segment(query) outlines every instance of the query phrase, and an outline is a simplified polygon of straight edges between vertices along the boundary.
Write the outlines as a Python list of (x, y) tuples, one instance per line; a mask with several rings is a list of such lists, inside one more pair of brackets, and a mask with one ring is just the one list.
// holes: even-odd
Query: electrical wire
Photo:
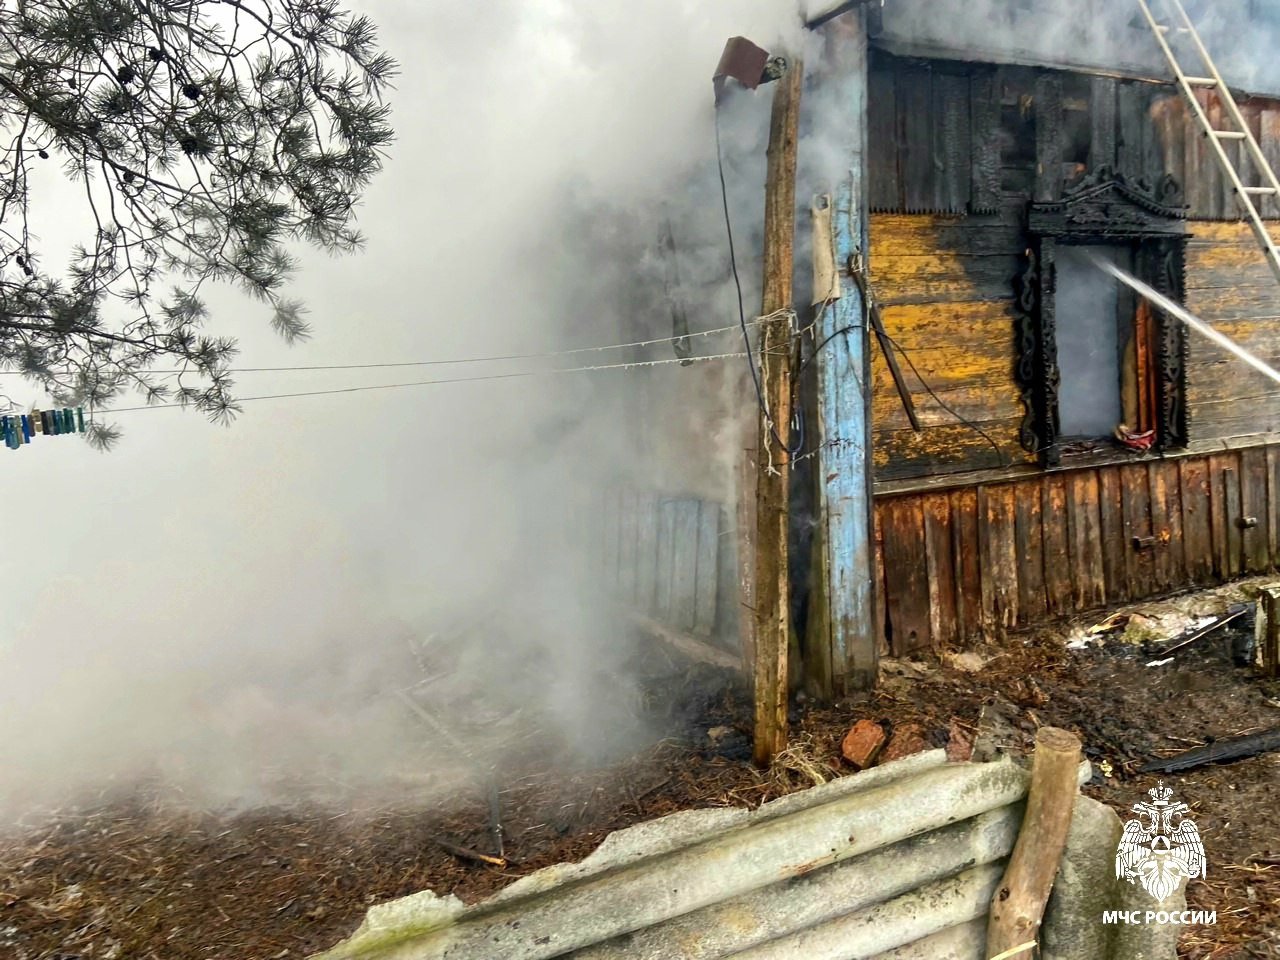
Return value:
[[(541, 371), (529, 371), (373, 385), (366, 385), (322, 390), (260, 395), (235, 398), (233, 404), (267, 400), (334, 395), (425, 386), (492, 381), (576, 373), (647, 368), (672, 364), (684, 364), (743, 358), (749, 354), (741, 352), (722, 354), (566, 368)], [(119, 408), (104, 408), (94, 412), (117, 414), (157, 409), (187, 407), (192, 405), (181, 401), (174, 401)]]
[(990, 445), (1003, 466), (1008, 466), (1009, 462), (1001, 448), (991, 436), (975, 423), (960, 414), (941, 399), (928, 382), (921, 374), (911, 358), (911, 354), (893, 338), (885, 332), (884, 337), (895, 350), (904, 358), (921, 385), (938, 406), (948, 413), (963, 425), (980, 436)]
[[(720, 130), (720, 115), (717, 107), (714, 112), (714, 125), (717, 163), (729, 252), (731, 270), (736, 290), (740, 327), (746, 350), (748, 365), (759, 409), (778, 448), (786, 452), (789, 460), (799, 452), (800, 447), (793, 448), (781, 438), (767, 404), (757, 369), (754, 361), (746, 319), (743, 290), (736, 260), (736, 251), (732, 228)], [(801, 423), (799, 432), (803, 433), (803, 414), (801, 409), (793, 403), (793, 429), (797, 421)]]
[[(243, 367), (229, 368), (226, 373), (252, 373), (314, 371), (343, 371), (365, 369), (386, 369), (543, 359), (650, 346), (669, 343), (679, 340), (739, 331), (744, 326), (755, 326), (787, 319), (783, 314), (776, 314), (770, 317), (759, 317), (749, 323), (736, 324), (682, 335), (627, 343), (569, 349), (562, 351), (435, 360), (333, 365), (302, 365), (275, 367)], [(190, 369), (149, 369), (134, 371), (139, 374), (156, 375), (174, 375), (197, 372)], [(19, 371), (0, 371), (0, 376), (25, 376)]]

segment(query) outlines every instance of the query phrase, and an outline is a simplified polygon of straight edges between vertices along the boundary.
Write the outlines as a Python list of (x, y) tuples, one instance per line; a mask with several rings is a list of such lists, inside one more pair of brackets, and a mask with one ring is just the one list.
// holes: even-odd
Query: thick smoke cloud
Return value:
[[(890, 49), (965, 59), (1066, 66), (1145, 77), (1173, 78), (1137, 3), (1097, 0), (1081, 3), (1062, 3), (1055, 0), (979, 0), (969, 3), (936, 2), (932, 0), (887, 0), (879, 6), (883, 25), (882, 39)], [(1183, 0), (1184, 6), (1225, 78), (1232, 86), (1254, 94), (1280, 95), (1280, 65), (1271, 54), (1280, 33), (1280, 3), (1275, 0)], [(1171, 34), (1171, 41), (1183, 67), (1193, 76), (1204, 73), (1204, 64), (1186, 36)], [(1151, 10), (1161, 23), (1180, 24), (1167, 0), (1150, 0)]]
[[(568, 739), (593, 752), (626, 745), (595, 742), (599, 672), (620, 670), (626, 636), (610, 615), (589, 549), (599, 488), (617, 480), (731, 491), (716, 457), (734, 447), (733, 404), (741, 389), (742, 367), (708, 374), (727, 400), (723, 411), (697, 414), (688, 371), (667, 366), (649, 373), (606, 373), (474, 382), (247, 404), (230, 430), (173, 410), (120, 415), (127, 437), (116, 452), (102, 456), (70, 438), (40, 442), (4, 458), (7, 500), (0, 578), (8, 587), (0, 637), (0, 810), (22, 812), (154, 775), (202, 803), (257, 803), (316, 791), (445, 778), (447, 761), (423, 747), (422, 728), (388, 693), (420, 675), (412, 644), (433, 636), (451, 672), (484, 679), (488, 709), (521, 702), (558, 718)], [(399, 138), (361, 213), (367, 252), (339, 261), (305, 254), (296, 291), (311, 304), (316, 340), (294, 350), (276, 343), (254, 305), (220, 292), (210, 299), (216, 320), (242, 340), (242, 366), (360, 363), (519, 354), (618, 342), (637, 333), (671, 334), (654, 242), (668, 219), (681, 242), (681, 274), (694, 331), (736, 322), (714, 169), (710, 75), (726, 38), (741, 33), (776, 51), (803, 45), (797, 11), (771, 0), (703, 4), (670, 0), (620, 5), (571, 0), (405, 3), (365, 2), (404, 71), (392, 98)], [(749, 316), (758, 308), (758, 230), (768, 99), (764, 94), (735, 102), (723, 128)], [(363, 371), (239, 375), (241, 396), (494, 374), (553, 366), (553, 360)], [(75, 198), (51, 173), (32, 215), (46, 258), (74, 241)], [(628, 414), (639, 397), (670, 398), (642, 431)], [(653, 423), (705, 438), (696, 458)], [(6, 391), (20, 403), (43, 401), (9, 377)], [(741, 349), (722, 337), (700, 352)], [(524, 672), (533, 656), (548, 684)]]

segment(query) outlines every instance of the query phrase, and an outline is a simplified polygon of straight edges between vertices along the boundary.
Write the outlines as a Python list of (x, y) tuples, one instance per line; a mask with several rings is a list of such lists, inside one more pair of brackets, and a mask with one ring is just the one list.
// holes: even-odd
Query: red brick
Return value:
[(924, 737), (924, 730), (920, 725), (912, 723), (897, 726), (879, 758), (879, 763), (886, 763), (919, 753), (929, 750), (929, 745)]
[(866, 769), (874, 764), (886, 740), (886, 733), (879, 724), (869, 720), (859, 720), (847, 733), (842, 744), (842, 753), (845, 759), (860, 769)]
[(948, 762), (966, 762), (971, 759), (974, 747), (974, 733), (960, 724), (957, 720), (951, 719), (948, 743), (946, 749)]

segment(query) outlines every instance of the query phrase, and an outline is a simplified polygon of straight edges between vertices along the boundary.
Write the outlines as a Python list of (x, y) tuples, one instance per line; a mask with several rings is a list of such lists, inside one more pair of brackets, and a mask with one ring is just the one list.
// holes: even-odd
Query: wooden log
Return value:
[(1175, 756), (1151, 761), (1139, 769), (1138, 773), (1164, 772), (1168, 773), (1185, 771), (1211, 763), (1220, 763), (1242, 758), (1255, 756), (1280, 749), (1280, 726), (1257, 733), (1224, 739), (1179, 754)]
[(993, 897), (988, 926), (986, 956), (995, 956), (1036, 940), (1047, 901), (1064, 851), (1078, 789), (1078, 772), (1082, 750), (1080, 739), (1068, 731), (1043, 726), (1037, 733), (1029, 796), (1020, 832), (1001, 883)]
[[(761, 325), (761, 380), (765, 408), (760, 415), (756, 486), (757, 534), (755, 568), (756, 634), (754, 761), (766, 768), (787, 745), (788, 656), (790, 637), (790, 598), (788, 562), (790, 455), (779, 441), (787, 441), (791, 416), (791, 328), (786, 322), (772, 322)], [(768, 153), (765, 208), (763, 314), (769, 316), (792, 307), (795, 224), (794, 217), (799, 113), (804, 65), (797, 58), (780, 81), (774, 97)]]

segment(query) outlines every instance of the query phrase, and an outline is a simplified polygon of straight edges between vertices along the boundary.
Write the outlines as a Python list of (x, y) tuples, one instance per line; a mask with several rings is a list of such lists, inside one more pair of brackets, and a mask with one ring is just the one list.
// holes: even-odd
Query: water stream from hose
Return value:
[(1090, 255), (1090, 259), (1097, 268), (1114, 277), (1165, 311), (1181, 320), (1190, 328), (1280, 384), (1280, 372), (1191, 313), (1182, 306), (1135, 277), (1100, 257)]

